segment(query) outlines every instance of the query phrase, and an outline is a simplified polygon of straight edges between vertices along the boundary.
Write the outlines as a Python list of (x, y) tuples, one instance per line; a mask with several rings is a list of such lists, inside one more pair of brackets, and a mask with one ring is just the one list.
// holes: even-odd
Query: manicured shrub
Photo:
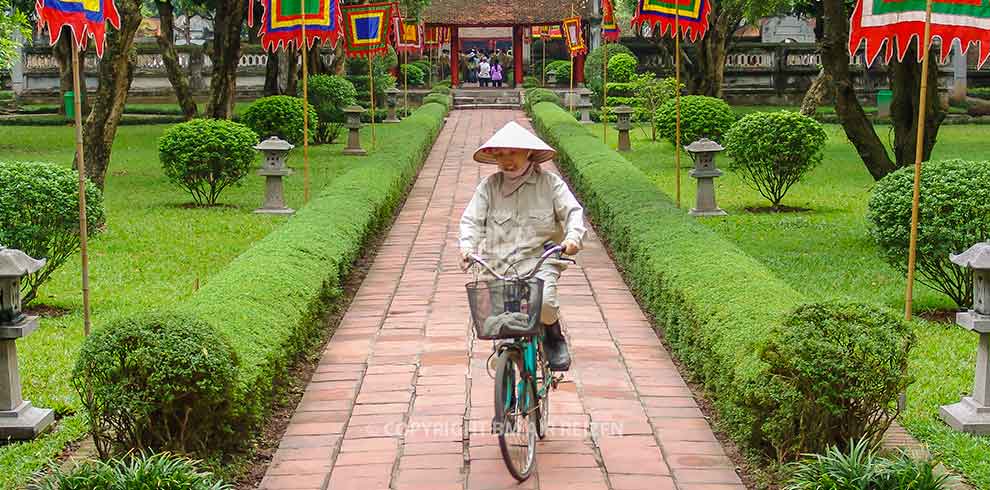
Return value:
[(874, 490), (940, 490), (948, 488), (952, 480), (948, 474), (936, 475), (933, 464), (928, 461), (915, 461), (903, 452), (893, 458), (881, 457), (869, 440), (863, 439), (856, 442), (850, 442), (848, 450), (844, 451), (837, 446), (831, 446), (822, 454), (815, 454), (792, 466), (793, 474), (783, 490), (851, 490), (855, 489)]
[(402, 64), (401, 69), (402, 75), (405, 77), (400, 84), (406, 82), (411, 86), (423, 86), (426, 82), (426, 75), (421, 68), (413, 64)]
[(418, 67), (423, 73), (425, 78), (428, 79), (431, 72), (433, 68), (433, 66), (429, 61), (424, 59), (420, 59), (409, 63)]
[(356, 99), (357, 93), (352, 83), (344, 77), (333, 75), (319, 74), (310, 78), (308, 83), (309, 97), (318, 117), (317, 129), (314, 136), (317, 143), (333, 143), (339, 134), (346, 120), (346, 115), (342, 109), (357, 103)]
[(436, 85), (431, 88), (430, 92), (445, 95), (452, 93), (450, 87), (446, 85)]
[[(705, 137), (721, 143), (725, 135), (735, 121), (735, 117), (731, 109), (726, 102), (721, 99), (704, 96), (683, 96), (681, 100), (681, 142), (683, 146)], [(675, 142), (676, 114), (675, 100), (670, 99), (657, 110), (655, 117), (658, 134), (671, 142)]]
[[(294, 144), (301, 144), (303, 137), (303, 103), (300, 98), (280, 95), (261, 98), (255, 101), (240, 118), (240, 122), (248, 126), (262, 139), (266, 139), (271, 136), (277, 136)], [(311, 104), (309, 110), (309, 128), (310, 134), (315, 134), (318, 118), (315, 110)]]
[(758, 112), (747, 115), (734, 124), (726, 134), (725, 141), (728, 155), (731, 159), (726, 168), (736, 173), (750, 186), (771, 202), (773, 209), (777, 209), (790, 188), (821, 162), (827, 136), (820, 123), (797, 112), (780, 111), (776, 112)]
[(638, 120), (651, 122), (651, 139), (656, 142), (658, 129), (653, 114), (665, 103), (676, 96), (678, 88), (676, 79), (671, 77), (661, 79), (651, 72), (640, 74), (634, 74), (629, 83), (635, 102), (634, 107), (636, 111), (634, 117)]
[[(825, 366), (837, 365), (834, 372), (821, 375), (818, 392), (825, 393), (825, 408), (858, 390), (867, 407), (886, 396), (906, 344), (903, 327), (884, 316), (873, 317), (864, 305), (817, 305), (801, 307), (807, 300), (762, 264), (705, 225), (685, 215), (642, 171), (603, 143), (565, 111), (553, 104), (541, 103), (532, 108), (533, 124), (544, 139), (558, 150), (558, 161), (596, 225), (599, 234), (608, 240), (614, 257), (646, 310), (663, 330), (665, 337), (682, 362), (704, 386), (718, 413), (719, 426), (750, 454), (761, 454), (777, 462), (797, 457), (804, 449), (786, 428), (805, 427), (795, 420), (816, 420), (820, 406), (813, 403), (791, 403), (801, 397), (800, 384), (813, 379), (804, 367), (823, 364), (824, 352), (844, 352), (849, 346), (842, 333), (867, 342), (862, 351), (850, 354), (847, 362), (828, 361)], [(759, 353), (783, 351), (783, 347), (767, 350), (772, 339), (784, 339), (788, 327), (810, 330), (816, 321), (827, 335), (795, 347), (790, 358), (780, 357), (772, 367)], [(873, 384), (845, 385), (845, 374), (858, 381), (883, 354), (893, 365), (879, 369)], [(858, 417), (868, 411), (848, 406), (845, 413), (851, 428), (868, 426)], [(776, 375), (771, 367), (782, 373), (792, 373), (790, 378)], [(888, 339), (889, 345), (879, 346), (880, 339)], [(863, 367), (852, 365), (855, 360), (864, 363)]]
[(159, 453), (151, 455), (142, 454), (110, 459), (106, 461), (97, 460), (78, 463), (68, 470), (64, 470), (58, 465), (51, 465), (51, 473), (38, 481), (30, 487), (37, 490), (135, 490), (139, 489), (158, 490), (222, 490), (233, 489), (231, 485), (225, 484), (211, 473), (198, 469), (199, 462), (169, 453)]
[(626, 83), (631, 81), (636, 72), (636, 67), (638, 63), (637, 59), (632, 55), (624, 53), (620, 53), (614, 56), (611, 56), (607, 66), (610, 82)]
[(534, 76), (525, 76), (522, 85), (524, 89), (535, 88), (540, 87), (541, 83), (540, 79)]
[(114, 320), (92, 334), (84, 342), (73, 372), (73, 383), (88, 414), (93, 438), (103, 458), (120, 449), (172, 449), (184, 452), (229, 446), (227, 438), (233, 431), (232, 420), (226, 419), (238, 363), (238, 359), (226, 337), (209, 324), (188, 313), (152, 312)]
[(556, 60), (546, 64), (545, 74), (548, 80), (552, 72), (556, 78), (556, 84), (569, 84), (571, 75), (571, 62), (564, 60)]
[(538, 103), (543, 102), (551, 102), (558, 105), (562, 103), (559, 96), (551, 90), (537, 87), (525, 90), (525, 105), (528, 110)]
[[(920, 185), (919, 225), (916, 257), (917, 279), (928, 286), (947, 295), (960, 307), (969, 307), (972, 303), (972, 271), (951, 263), (948, 255), (961, 253), (977, 242), (990, 240), (990, 162), (978, 161), (949, 160), (924, 162)], [(913, 167), (905, 167), (888, 175), (878, 182), (869, 201), (867, 217), (872, 226), (870, 231), (884, 260), (894, 268), (906, 274), (913, 194)]]
[[(584, 69), (586, 86), (595, 93), (596, 100), (601, 100), (603, 84), (603, 71), (602, 67), (604, 55), (604, 46), (599, 46), (591, 51), (586, 58)], [(615, 43), (609, 43), (607, 48), (609, 59), (619, 54), (626, 54), (634, 56), (631, 50), (627, 47), (621, 44)], [(609, 79), (613, 75), (609, 72)]]
[[(382, 106), (386, 98), (385, 90), (396, 87), (398, 81), (390, 72), (390, 68), (397, 65), (397, 56), (390, 46), (388, 56), (376, 56), (373, 63), (376, 106)], [(346, 78), (353, 84), (357, 91), (359, 104), (366, 108), (370, 108), (370, 100), (368, 60), (364, 58), (349, 58), (346, 63)]]
[(431, 103), (438, 104), (442, 105), (445, 109), (449, 110), (452, 105), (453, 101), (451, 96), (440, 93), (431, 93), (423, 98), (423, 105)]
[(197, 119), (169, 127), (159, 141), (159, 156), (165, 176), (173, 183), (188, 191), (196, 203), (202, 205), (215, 205), (221, 193), (230, 186), (237, 185), (249, 173), (257, 152), (253, 148), (258, 142), (258, 135), (245, 125), (226, 120), (212, 119)]
[[(0, 162), (0, 244), (9, 248), (18, 249), (37, 259), (46, 258), (46, 265), (41, 269), (21, 280), (22, 301), (26, 304), (34, 300), (40, 288), (58, 268), (79, 251), (79, 196), (78, 173), (68, 168), (50, 163), (34, 162)], [(106, 217), (102, 193), (97, 187), (87, 180), (86, 186), (87, 234), (90, 238), (101, 233)]]
[(768, 413), (768, 431), (778, 451), (791, 460), (804, 452), (820, 452), (833, 445), (844, 445), (847, 441), (865, 438), (877, 444), (898, 413), (895, 400), (910, 382), (907, 372), (908, 354), (916, 338), (908, 325), (884, 309), (856, 304), (810, 304), (799, 308), (787, 316), (782, 325), (771, 333), (760, 355), (775, 380), (790, 388), (781, 392), (792, 395), (787, 399), (774, 399), (762, 408)]

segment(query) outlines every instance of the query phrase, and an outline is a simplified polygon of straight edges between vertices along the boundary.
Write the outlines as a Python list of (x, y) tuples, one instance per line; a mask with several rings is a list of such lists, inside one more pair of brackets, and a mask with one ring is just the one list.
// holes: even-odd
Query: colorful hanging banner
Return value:
[(423, 51), (423, 33), (422, 26), (413, 19), (407, 19), (396, 16), (394, 19), (394, 24), (393, 29), (396, 34), (396, 51), (402, 53), (417, 53)]
[(347, 5), (342, 7), (344, 29), (346, 40), (345, 48), (348, 57), (367, 57), (387, 53), (388, 49), (394, 4), (390, 3), (375, 3), (360, 5)]
[(602, 0), (602, 4), (603, 14), (601, 28), (601, 33), (604, 40), (612, 42), (617, 42), (620, 38), (621, 33), (615, 18), (614, 7), (611, 0)]
[(425, 36), (425, 44), (428, 46), (435, 46), (449, 42), (450, 32), (450, 28), (441, 26), (430, 26), (426, 28)]
[(41, 29), (47, 26), (51, 45), (57, 43), (63, 27), (67, 26), (71, 29), (73, 38), (79, 47), (86, 47), (89, 36), (93, 37), (97, 56), (102, 57), (105, 45), (106, 29), (106, 22), (110, 22), (115, 29), (120, 29), (120, 17), (115, 5), (112, 0), (36, 0), (36, 11), (39, 21), (37, 28)]
[(693, 42), (704, 37), (708, 28), (708, 19), (711, 8), (710, 0), (638, 0), (636, 11), (632, 22), (633, 26), (647, 24), (662, 37), (669, 34), (674, 37), (673, 27), (675, 23), (675, 17), (679, 14), (678, 22), (680, 27), (682, 36), (686, 36)]
[[(854, 54), (865, 40), (865, 52), (867, 63), (872, 64), (881, 51), (885, 49), (884, 60), (888, 61), (893, 57), (895, 49), (898, 60), (902, 59), (913, 37), (923, 39), (927, 6), (925, 0), (859, 0), (852, 16), (849, 45), (850, 54)], [(979, 45), (979, 64), (980, 68), (990, 57), (990, 9), (982, 0), (935, 0), (932, 6), (931, 23), (931, 37), (941, 39), (940, 59), (944, 62), (950, 53), (955, 40), (959, 40), (964, 53), (972, 42)], [(920, 61), (923, 51), (919, 49), (917, 53)]]
[(541, 36), (541, 27), (539, 26), (531, 26), (530, 29), (530, 35), (532, 39), (539, 39)]
[[(263, 50), (272, 51), (293, 46), (297, 49), (301, 48), (302, 24), (305, 23), (307, 47), (312, 47), (316, 41), (336, 45), (341, 33), (341, 15), (338, 0), (260, 0), (264, 11), (259, 32)], [(253, 24), (253, 19), (249, 19), (249, 25)], [(305, 2), (305, 12), (301, 11)]]
[(585, 43), (582, 28), (581, 17), (569, 17), (564, 20), (562, 25), (568, 49), (571, 56), (579, 56), (587, 53), (587, 47)]

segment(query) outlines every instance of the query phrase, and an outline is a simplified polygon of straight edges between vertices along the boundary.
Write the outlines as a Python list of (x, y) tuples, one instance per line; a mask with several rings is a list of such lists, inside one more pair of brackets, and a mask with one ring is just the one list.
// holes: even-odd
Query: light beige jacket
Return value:
[[(521, 259), (538, 258), (543, 252), (543, 244), (549, 240), (559, 243), (565, 240), (572, 240), (581, 249), (586, 230), (584, 223), (583, 209), (562, 179), (557, 175), (538, 168), (517, 190), (508, 196), (503, 196), (500, 191), (504, 173), (498, 172), (486, 178), (481, 182), (461, 217), (459, 243), (461, 251), (479, 254), (502, 274), (507, 266)], [(561, 272), (566, 266), (566, 261), (548, 260), (542, 269), (547, 272)], [(525, 261), (518, 264), (518, 273), (527, 273), (536, 261)]]

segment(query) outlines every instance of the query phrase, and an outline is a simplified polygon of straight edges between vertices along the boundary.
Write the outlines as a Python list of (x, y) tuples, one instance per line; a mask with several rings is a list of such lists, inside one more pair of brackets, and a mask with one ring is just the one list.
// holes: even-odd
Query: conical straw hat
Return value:
[(497, 164), (496, 160), (487, 150), (502, 148), (510, 149), (531, 150), (530, 161), (537, 164), (553, 159), (556, 154), (555, 150), (538, 137), (530, 132), (514, 121), (510, 121), (474, 152), (474, 160), (487, 164)]

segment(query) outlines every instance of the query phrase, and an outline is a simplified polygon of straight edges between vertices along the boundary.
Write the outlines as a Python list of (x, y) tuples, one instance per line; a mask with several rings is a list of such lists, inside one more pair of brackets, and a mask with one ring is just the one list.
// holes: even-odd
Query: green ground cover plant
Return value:
[[(788, 194), (789, 205), (811, 209), (800, 213), (750, 213), (746, 209), (760, 206), (760, 198), (735, 174), (728, 172), (716, 181), (718, 204), (730, 214), (727, 218), (699, 221), (755, 258), (792, 287), (814, 301), (861, 301), (902, 315), (904, 304), (904, 280), (901, 273), (887, 265), (869, 231), (867, 204), (876, 185), (838, 125), (825, 124), (826, 139), (823, 162)], [(919, 319), (911, 325), (917, 338), (907, 370), (914, 381), (907, 389), (906, 408), (898, 420), (928, 447), (936, 458), (980, 488), (990, 488), (990, 440), (953, 431), (938, 418), (938, 406), (958, 402), (961, 393), (972, 390), (977, 337), (953, 324)], [(650, 142), (646, 132), (632, 131), (632, 151), (623, 155), (654, 180), (655, 185), (670, 197), (675, 194), (674, 148), (668, 141)], [(990, 142), (982, 125), (954, 125), (941, 128), (932, 160), (981, 159), (990, 152)], [(919, 283), (915, 289), (915, 312), (952, 311), (956, 306), (950, 298)], [(682, 207), (692, 207), (695, 197), (695, 182), (686, 175), (691, 161), (682, 156)], [(607, 140), (614, 149), (617, 133), (610, 127)], [(602, 129), (597, 123), (586, 129), (600, 138)], [(878, 125), (877, 132), (886, 135), (887, 126)], [(726, 155), (718, 155), (716, 163), (724, 162)]]
[[(631, 285), (679, 357), (703, 384), (718, 412), (719, 425), (761, 463), (795, 460), (803, 453), (824, 450), (828, 444), (842, 444), (850, 437), (881, 435), (896, 413), (893, 403), (904, 382), (903, 372), (913, 338), (906, 326), (890, 312), (871, 312), (868, 305), (846, 302), (813, 303), (743, 251), (674, 207), (674, 203), (639, 169), (604, 144), (562, 108), (542, 102), (532, 109), (534, 126), (559, 152), (559, 160)], [(816, 369), (821, 359), (840, 354), (850, 361), (832, 371)], [(791, 336), (798, 330), (817, 340), (797, 344)], [(829, 391), (808, 399), (809, 386)]]
[[(253, 210), (262, 204), (265, 184), (262, 178), (249, 175), (244, 185), (227, 190), (224, 206), (209, 208), (189, 208), (187, 195), (167, 182), (157, 159), (157, 144), (167, 125), (122, 127), (117, 133), (104, 196), (107, 213), (105, 233), (90, 243), (91, 289), (94, 330), (102, 327), (112, 319), (183, 301), (193, 293), (196, 284), (208, 285), (212, 277), (251, 245), (287, 221), (284, 217), (253, 214)], [(55, 409), (59, 421), (55, 430), (31, 442), (0, 446), (0, 488), (16, 488), (26, 483), (33, 472), (43, 467), (69, 443), (82, 437), (88, 430), (70, 375), (83, 339), (81, 296), (79, 288), (79, 259), (77, 254), (55, 273), (39, 295), (37, 303), (52, 307), (59, 316), (41, 318), (39, 330), (17, 343), (24, 394), (34, 405)], [(69, 168), (74, 160), (74, 135), (72, 127), (40, 128), (0, 126), (0, 161), (50, 161)], [(314, 194), (343, 174), (355, 168), (354, 160), (339, 158), (343, 144), (314, 146), (310, 150), (311, 184)], [(298, 172), (285, 180), (286, 204), (297, 209), (303, 206), (302, 155), (298, 149), (289, 155), (288, 164)], [(378, 127), (379, 142), (390, 137), (392, 126)], [(370, 131), (361, 134), (364, 147), (370, 148)]]

